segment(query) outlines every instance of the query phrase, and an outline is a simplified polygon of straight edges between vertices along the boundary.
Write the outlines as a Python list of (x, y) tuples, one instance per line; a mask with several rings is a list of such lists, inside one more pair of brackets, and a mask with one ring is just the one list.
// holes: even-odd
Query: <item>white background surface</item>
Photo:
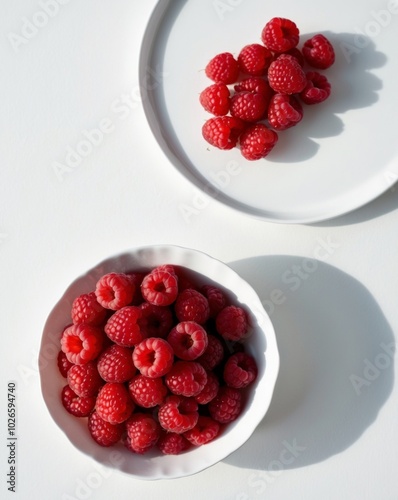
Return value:
[[(167, 162), (150, 132), (139, 100), (138, 59), (141, 39), (155, 1), (67, 1), (27, 42), (14, 48), (9, 33), (21, 34), (26, 21), (40, 21), (41, 2), (22, 0), (12, 3), (0, 0), (0, 58), (2, 65), (0, 84), (0, 246), (2, 331), (0, 408), (1, 440), (1, 498), (40, 499), (182, 498), (218, 500), (294, 499), (393, 500), (398, 499), (398, 466), (397, 390), (394, 383), (396, 359), (382, 347), (395, 345), (398, 328), (397, 301), (397, 250), (398, 196), (394, 186), (374, 202), (350, 214), (328, 222), (310, 225), (278, 225), (250, 218), (203, 196)], [(144, 482), (97, 466), (93, 460), (77, 452), (51, 420), (41, 396), (37, 360), (42, 328), (49, 312), (70, 282), (102, 259), (132, 247), (158, 243), (170, 243), (196, 248), (227, 262), (255, 286), (275, 325), (281, 358), (281, 370), (270, 411), (251, 439), (228, 459), (193, 477), (170, 481)], [(17, 494), (7, 492), (6, 385), (11, 379), (17, 382), (18, 428)], [(65, 164), (68, 148), (75, 149), (89, 131), (107, 124), (108, 133), (77, 166), (60, 177), (54, 170), (54, 161)], [(284, 303), (272, 307), (273, 290), (283, 291)], [(248, 0), (235, 3), (235, 8), (248, 8)], [(121, 106), (129, 95), (131, 108)], [(182, 209), (192, 207), (189, 217)]]

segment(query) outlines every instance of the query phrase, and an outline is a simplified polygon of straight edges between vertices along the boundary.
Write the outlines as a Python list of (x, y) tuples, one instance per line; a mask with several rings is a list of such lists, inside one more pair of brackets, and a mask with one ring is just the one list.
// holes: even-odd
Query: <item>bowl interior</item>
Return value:
[[(201, 252), (176, 246), (164, 246), (160, 245), (135, 249), (101, 262), (71, 284), (51, 312), (46, 322), (42, 337), (39, 360), (42, 394), (51, 416), (75, 447), (104, 465), (121, 471), (142, 479), (161, 479), (181, 477), (196, 473), (220, 461), (242, 445), (251, 435), (266, 413), (271, 400), (279, 368), (279, 358), (274, 330), (271, 322), (263, 307), (259, 298), (251, 286), (225, 264)], [(96, 283), (101, 276), (109, 272), (122, 272), (136, 270), (146, 270), (165, 263), (183, 267), (200, 283), (213, 283), (220, 287), (233, 303), (242, 305), (249, 313), (252, 330), (245, 342), (245, 350), (255, 357), (259, 370), (258, 376), (248, 393), (243, 412), (237, 420), (228, 425), (218, 438), (203, 446), (192, 448), (180, 455), (164, 456), (153, 451), (142, 456), (133, 454), (120, 445), (109, 448), (104, 448), (96, 444), (88, 433), (86, 418), (76, 418), (65, 411), (60, 400), (60, 393), (66, 382), (59, 372), (56, 360), (59, 350), (59, 339), (64, 327), (71, 322), (70, 315), (71, 306), (75, 296), (93, 291)]]

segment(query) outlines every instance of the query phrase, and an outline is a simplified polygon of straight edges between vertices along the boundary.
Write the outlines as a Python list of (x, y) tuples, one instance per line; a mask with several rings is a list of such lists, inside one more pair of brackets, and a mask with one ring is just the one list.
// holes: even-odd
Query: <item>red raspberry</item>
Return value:
[(141, 292), (145, 300), (153, 305), (162, 306), (167, 306), (174, 302), (177, 297), (178, 291), (178, 280), (175, 274), (173, 274), (165, 270), (159, 269), (155, 269), (144, 277), (141, 287)]
[(83, 365), (73, 365), (68, 372), (67, 379), (70, 388), (80, 397), (89, 397), (96, 396), (100, 388), (103, 384), (103, 380), (98, 372), (96, 362), (92, 361)]
[(174, 308), (177, 318), (180, 322), (189, 321), (193, 321), (200, 324), (204, 324), (209, 318), (210, 311), (208, 301), (206, 297), (198, 291), (194, 289), (189, 288), (184, 290), (178, 295)]
[(331, 91), (331, 86), (329, 82), (325, 76), (317, 72), (309, 72), (306, 74), (307, 80), (307, 84), (303, 91), (300, 93), (300, 97), (303, 102), (308, 105), (315, 104), (322, 102), (327, 99), (330, 95)]
[(204, 285), (201, 289), (201, 291), (208, 301), (209, 307), (209, 313), (210, 317), (214, 318), (226, 305), (227, 301), (226, 297), (220, 288), (216, 287), (212, 285)]
[(242, 410), (242, 392), (238, 389), (224, 386), (219, 389), (217, 396), (209, 403), (208, 408), (211, 417), (218, 422), (224, 424), (229, 423), (236, 419), (240, 414)]
[(267, 104), (268, 104), (270, 99), (274, 93), (274, 92), (271, 88), (268, 83), (264, 78), (260, 77), (250, 77), (243, 80), (236, 85), (234, 87), (235, 92), (239, 93), (245, 91), (250, 92), (254, 92), (259, 93), (265, 97)]
[(271, 99), (268, 111), (268, 119), (270, 126), (279, 131), (285, 130), (298, 124), (303, 119), (303, 110), (301, 105), (295, 97), (287, 94), (275, 94)]
[(106, 383), (100, 390), (97, 397), (95, 407), (99, 416), (106, 421), (114, 425), (122, 423), (129, 418), (135, 406), (130, 396), (128, 391), (124, 385), (120, 383)]
[(173, 326), (173, 315), (171, 310), (167, 307), (157, 306), (144, 301), (140, 306), (142, 313), (141, 319), (139, 321), (140, 328), (144, 335), (144, 337), (160, 337), (165, 338)]
[(244, 309), (238, 306), (231, 305), (223, 309), (218, 315), (216, 319), (216, 327), (219, 334), (227, 340), (238, 341), (247, 336), (249, 330), (248, 319), (247, 315)]
[(326, 69), (333, 65), (335, 61), (335, 52), (333, 47), (329, 40), (325, 36), (321, 34), (317, 34), (310, 39), (305, 42), (303, 46), (302, 51), (304, 57), (308, 64), (313, 67), (319, 69)]
[(70, 362), (74, 364), (84, 364), (96, 358), (102, 349), (104, 341), (104, 333), (98, 328), (93, 326), (82, 324), (77, 325), (72, 325), (64, 330), (61, 339), (61, 348)]
[(231, 53), (226, 52), (217, 55), (209, 61), (205, 69), (206, 76), (212, 80), (217, 83), (223, 83), (227, 85), (233, 83), (237, 80), (239, 73), (239, 65), (237, 61)]
[(118, 424), (114, 425), (106, 421), (100, 417), (96, 411), (95, 411), (90, 414), (88, 421), (88, 428), (90, 433), (92, 437), (100, 446), (107, 447), (112, 446), (118, 442), (119, 442), (121, 438), (124, 431), (124, 424)]
[(296, 58), (301, 67), (304, 67), (305, 63), (305, 59), (301, 51), (296, 47), (295, 47), (285, 52), (286, 55), (290, 55)]
[(217, 395), (219, 388), (219, 380), (215, 373), (211, 371), (207, 371), (207, 380), (205, 385), (202, 390), (199, 394), (195, 396), (195, 400), (202, 405), (209, 403)]
[(110, 339), (117, 344), (126, 347), (132, 347), (144, 339), (144, 334), (141, 330), (139, 323), (142, 316), (142, 312), (139, 306), (125, 306), (112, 314), (105, 325), (104, 330), (108, 337)]
[(57, 364), (60, 372), (62, 376), (66, 378), (67, 376), (68, 370), (73, 366), (74, 366), (67, 358), (65, 353), (61, 350), (58, 354), (57, 359)]
[(249, 161), (259, 160), (259, 159), (267, 157), (278, 141), (278, 137), (275, 131), (271, 130), (263, 124), (259, 123), (251, 125), (241, 136), (240, 141), (240, 147), (242, 155)]
[(245, 352), (240, 352), (234, 354), (229, 357), (224, 367), (223, 377), (226, 384), (230, 387), (239, 389), (247, 386), (254, 381), (257, 376), (258, 369), (254, 358)]
[(129, 392), (135, 404), (144, 408), (151, 408), (161, 404), (164, 400), (168, 392), (167, 388), (164, 383), (162, 378), (151, 378), (141, 375), (137, 375), (129, 381)]
[(297, 46), (299, 41), (299, 30), (294, 22), (286, 18), (274, 17), (264, 27), (261, 34), (262, 41), (267, 48), (272, 51), (278, 53), (287, 51)]
[(128, 448), (135, 453), (142, 454), (154, 447), (160, 435), (161, 428), (158, 422), (157, 423), (151, 415), (142, 413), (134, 413), (126, 422), (126, 428), (128, 440)]
[(87, 294), (83, 294), (79, 296), (74, 300), (72, 304), (71, 315), (73, 323), (76, 324), (85, 323), (94, 326), (100, 326), (104, 321), (107, 313), (106, 309), (101, 306), (98, 302), (94, 291)]
[(95, 293), (98, 302), (106, 309), (117, 310), (131, 303), (134, 295), (135, 290), (133, 282), (125, 273), (108, 273), (102, 277), (97, 283)]
[(214, 114), (212, 115), (221, 116), (225, 115), (229, 112), (230, 100), (230, 92), (228, 88), (225, 84), (219, 83), (215, 83), (202, 91), (199, 97), (200, 102), (204, 109), (208, 112)]
[(163, 454), (168, 455), (177, 455), (186, 450), (191, 446), (190, 442), (183, 435), (172, 432), (167, 432), (162, 430), (159, 438), (157, 442), (157, 447)]
[(141, 285), (146, 273), (142, 272), (136, 272), (132, 271), (134, 272), (126, 272), (126, 274), (132, 283), (134, 288), (134, 294), (132, 300), (130, 304), (133, 305), (140, 305), (143, 301), (144, 300), (141, 293)]
[(172, 348), (166, 340), (152, 337), (144, 340), (136, 346), (133, 352), (133, 360), (134, 364), (141, 374), (147, 377), (154, 378), (163, 376), (169, 371), (173, 364), (174, 358), (174, 353)]
[(167, 398), (165, 402), (159, 407), (158, 418), (160, 425), (167, 431), (182, 434), (195, 426), (199, 417), (197, 402), (192, 398), (187, 398), (182, 396), (172, 395)]
[(208, 345), (206, 349), (202, 355), (195, 360), (198, 362), (207, 370), (213, 370), (216, 366), (220, 364), (224, 357), (224, 349), (222, 344), (218, 338), (212, 334), (208, 334)]
[(239, 54), (238, 59), (239, 66), (241, 71), (247, 74), (255, 76), (260, 76), (266, 74), (269, 66), (273, 59), (273, 54), (267, 48), (262, 45), (254, 43), (256, 44), (245, 45)]
[(203, 389), (207, 381), (207, 374), (203, 366), (196, 362), (192, 361), (177, 361), (166, 375), (165, 380), (166, 385), (173, 394), (179, 395), (187, 397), (192, 397), (198, 395)]
[(195, 446), (203, 445), (208, 443), (217, 437), (219, 433), (221, 428), (220, 423), (207, 416), (199, 416), (198, 422), (193, 428), (188, 431), (184, 432), (184, 437)]
[(245, 125), (243, 121), (235, 117), (227, 116), (211, 118), (202, 126), (202, 135), (207, 142), (213, 146), (223, 150), (229, 150), (236, 146), (239, 137), (245, 127)]
[(291, 94), (300, 93), (306, 85), (307, 81), (305, 73), (298, 61), (294, 56), (283, 54), (272, 62), (268, 70), (268, 80), (269, 84), (274, 91), (280, 93)]
[(265, 98), (262, 94), (254, 92), (241, 92), (234, 95), (231, 99), (231, 107), (230, 105), (231, 115), (233, 116), (247, 122), (254, 122), (263, 118), (266, 112), (267, 106), (267, 102)]
[(96, 397), (80, 397), (67, 385), (63, 387), (61, 395), (62, 404), (68, 413), (69, 413), (76, 417), (85, 417), (89, 415), (93, 409), (95, 405), (96, 401)]
[(156, 267), (151, 270), (153, 271), (163, 271), (177, 276), (176, 270), (174, 265), (168, 264), (161, 264), (163, 265), (156, 266)]
[(122, 346), (113, 344), (105, 349), (99, 357), (97, 364), (97, 368), (100, 375), (105, 382), (123, 383), (131, 379), (136, 374), (136, 368), (132, 359), (132, 350)]
[(167, 338), (167, 340), (173, 349), (175, 355), (179, 358), (187, 361), (196, 359), (203, 354), (208, 344), (208, 338), (207, 333), (203, 327), (194, 321), (184, 321), (177, 324), (170, 332)]

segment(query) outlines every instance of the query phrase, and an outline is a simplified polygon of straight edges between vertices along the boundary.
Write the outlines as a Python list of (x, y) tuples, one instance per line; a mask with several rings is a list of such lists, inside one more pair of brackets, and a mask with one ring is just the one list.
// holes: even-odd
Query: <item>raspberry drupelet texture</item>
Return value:
[(289, 50), (297, 46), (299, 42), (299, 30), (295, 23), (289, 19), (278, 17), (274, 17), (268, 22), (267, 22), (262, 31), (261, 36), (264, 45), (270, 50), (277, 53), (287, 52)]
[(274, 93), (273, 89), (269, 85), (266, 79), (261, 77), (255, 77), (251, 76), (253, 77), (246, 78), (241, 81), (233, 87), (236, 93), (245, 92), (255, 92), (260, 94), (264, 96), (266, 103), (268, 104), (270, 99)]
[(67, 358), (65, 353), (62, 350), (58, 352), (57, 361), (58, 368), (61, 374), (65, 379), (69, 370), (74, 364), (70, 362)]
[(189, 397), (196, 396), (203, 390), (207, 381), (207, 374), (202, 365), (194, 361), (177, 361), (166, 375), (165, 380), (166, 385), (173, 394)]
[(246, 122), (255, 122), (264, 118), (267, 107), (267, 101), (263, 94), (251, 91), (245, 91), (234, 94), (231, 99), (231, 103), (230, 107), (231, 115)]
[(250, 384), (256, 379), (258, 371), (256, 362), (253, 357), (244, 352), (239, 352), (230, 356), (226, 362), (224, 367), (223, 376), (225, 383), (230, 387), (241, 389), (248, 386)]
[(226, 85), (222, 83), (216, 83), (206, 88), (200, 93), (199, 100), (204, 109), (208, 112), (216, 116), (222, 116), (226, 115), (229, 111), (230, 101), (230, 91)]
[(331, 86), (328, 80), (324, 75), (314, 71), (306, 73), (307, 81), (307, 85), (300, 94), (300, 98), (304, 103), (308, 105), (317, 104), (326, 100), (330, 96), (331, 92)]
[(203, 405), (207, 404), (217, 395), (220, 384), (217, 376), (214, 372), (210, 371), (206, 371), (207, 375), (207, 380), (205, 385), (199, 394), (195, 395), (195, 399), (199, 404)]
[(83, 294), (75, 298), (72, 304), (71, 314), (72, 322), (75, 324), (83, 323), (94, 326), (100, 326), (104, 322), (107, 312), (107, 311), (97, 300), (95, 292), (92, 292), (87, 294)]
[(159, 450), (165, 455), (177, 455), (190, 448), (191, 444), (184, 436), (183, 434), (179, 434), (172, 432), (167, 432), (164, 430), (162, 430), (159, 438), (156, 445)]
[(145, 302), (140, 305), (142, 315), (139, 321), (140, 328), (143, 333), (145, 338), (152, 337), (166, 337), (173, 326), (174, 317), (170, 308), (168, 307), (158, 306)]
[(108, 273), (100, 278), (96, 285), (95, 294), (100, 305), (107, 309), (117, 310), (131, 303), (134, 295), (135, 289), (133, 281), (125, 273)]
[(335, 52), (333, 46), (330, 42), (325, 36), (321, 34), (317, 34), (310, 39), (305, 42), (303, 46), (302, 51), (304, 57), (308, 64), (313, 67), (319, 69), (326, 69), (333, 65), (335, 61)]
[(208, 119), (202, 127), (202, 135), (207, 142), (213, 146), (223, 150), (229, 150), (235, 147), (241, 134), (245, 128), (245, 122), (244, 122), (238, 118), (231, 116), (225, 116), (221, 117), (216, 117)]
[(220, 431), (221, 427), (220, 423), (211, 418), (207, 416), (199, 416), (197, 424), (193, 428), (189, 430), (184, 433), (184, 437), (191, 443), (196, 446), (204, 445), (210, 442), (215, 439), (218, 435)]
[(141, 293), (145, 300), (151, 304), (158, 306), (167, 306), (171, 304), (176, 300), (178, 293), (178, 279), (176, 275), (166, 270), (160, 269), (154, 269), (153, 271), (146, 275), (141, 284)]
[(206, 76), (212, 80), (217, 83), (223, 83), (227, 85), (234, 83), (238, 79), (239, 73), (239, 66), (238, 62), (231, 53), (227, 52), (218, 54), (209, 61), (205, 69)]
[(123, 434), (124, 430), (124, 424), (118, 424), (114, 425), (106, 421), (100, 417), (96, 411), (93, 411), (88, 418), (88, 428), (91, 435), (94, 440), (101, 446), (105, 447), (109, 447), (114, 445), (119, 442)]
[(174, 308), (176, 316), (180, 322), (189, 321), (193, 321), (200, 324), (204, 324), (209, 318), (210, 312), (208, 300), (205, 296), (195, 289), (188, 288), (182, 291), (177, 297)]
[(253, 124), (243, 132), (240, 138), (240, 147), (242, 155), (249, 161), (258, 160), (267, 156), (268, 156), (275, 146), (278, 140), (278, 136), (276, 132), (270, 129), (265, 125), (260, 123)]
[(61, 348), (70, 362), (74, 364), (84, 364), (96, 358), (101, 351), (104, 343), (105, 335), (98, 327), (82, 324), (78, 325), (71, 325), (63, 331), (61, 338)]
[(266, 75), (269, 66), (273, 59), (273, 55), (269, 49), (262, 45), (256, 43), (254, 44), (250, 44), (243, 47), (240, 52), (238, 58), (239, 67), (242, 72), (253, 76), (257, 76)]
[(137, 371), (132, 359), (132, 349), (118, 345), (114, 344), (105, 349), (99, 357), (97, 363), (97, 369), (102, 379), (106, 382), (111, 382), (122, 383), (130, 380), (134, 376)]
[(80, 397), (89, 397), (96, 396), (100, 388), (104, 383), (97, 369), (96, 362), (92, 361), (83, 365), (73, 365), (68, 372), (67, 377), (67, 381), (71, 389)]
[(144, 408), (151, 408), (162, 404), (168, 392), (168, 390), (161, 377), (157, 378), (151, 378), (141, 375), (137, 375), (129, 381), (129, 392), (135, 404)]
[(226, 306), (227, 300), (225, 295), (220, 288), (212, 285), (205, 285), (201, 287), (201, 291), (208, 301), (209, 307), (209, 317), (213, 318)]
[(173, 365), (174, 359), (174, 351), (168, 342), (161, 338), (152, 337), (144, 340), (136, 346), (133, 352), (133, 360), (134, 364), (141, 374), (147, 377), (154, 378), (161, 377), (167, 374)]
[(120, 383), (105, 383), (100, 390), (96, 399), (95, 408), (99, 416), (106, 421), (114, 425), (119, 424), (127, 420), (133, 411), (135, 406), (126, 387)]
[(158, 415), (158, 419), (161, 427), (167, 431), (182, 434), (195, 426), (199, 418), (198, 405), (194, 399), (175, 395), (171, 395), (166, 400), (159, 408)]
[(198, 362), (207, 370), (212, 370), (220, 364), (224, 357), (224, 348), (219, 338), (212, 334), (208, 334), (208, 345), (206, 349), (202, 355), (195, 360)]
[(208, 407), (210, 415), (213, 419), (220, 423), (225, 424), (232, 422), (239, 416), (242, 410), (242, 392), (238, 389), (224, 386), (219, 389), (217, 396), (209, 403)]
[(70, 385), (65, 385), (62, 390), (61, 394), (61, 398), (62, 404), (66, 411), (76, 417), (87, 417), (95, 407), (96, 400), (95, 396), (85, 397), (81, 397), (76, 394), (69, 386)]
[(246, 337), (249, 331), (249, 326), (247, 314), (243, 307), (231, 305), (223, 309), (218, 315), (216, 319), (216, 327), (219, 334), (227, 340), (238, 341)]
[(119, 345), (126, 347), (132, 347), (143, 340), (145, 336), (141, 330), (139, 322), (142, 316), (142, 309), (138, 306), (125, 306), (112, 314), (112, 315), (108, 320), (104, 328), (106, 334), (110, 340)]
[(158, 422), (149, 414), (138, 412), (132, 415), (126, 422), (126, 428), (128, 440), (127, 441), (127, 448), (135, 453), (142, 454), (154, 447), (160, 435), (161, 428)]
[(303, 110), (302, 106), (295, 96), (284, 94), (275, 94), (271, 99), (268, 111), (268, 121), (271, 127), (278, 131), (286, 130), (298, 124), (303, 119)]
[(307, 83), (307, 79), (304, 71), (295, 57), (290, 55), (282, 54), (275, 60), (271, 64), (268, 70), (268, 81), (271, 88), (277, 93), (294, 94), (299, 93), (303, 90)]
[(167, 340), (173, 349), (175, 355), (182, 360), (194, 360), (203, 354), (207, 347), (208, 343), (208, 336), (206, 330), (199, 324), (193, 321), (184, 321), (177, 324), (170, 332), (167, 337)]

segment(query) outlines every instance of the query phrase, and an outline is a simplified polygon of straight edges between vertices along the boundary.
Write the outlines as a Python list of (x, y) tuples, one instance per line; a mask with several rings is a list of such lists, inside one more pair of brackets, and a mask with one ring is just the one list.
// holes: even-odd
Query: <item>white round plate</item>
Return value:
[[(398, 179), (396, 127), (395, 120), (398, 110), (396, 79), (398, 72), (398, 59), (395, 54), (398, 41), (398, 2), (394, 0), (337, 0), (333, 2), (278, 0), (161, 0), (155, 7), (147, 27), (141, 48), (140, 73), (143, 105), (154, 135), (170, 162), (197, 187), (215, 199), (240, 211), (265, 220), (282, 223), (311, 223), (336, 217), (360, 207), (382, 194)], [(323, 33), (333, 42), (336, 53), (336, 63), (324, 73), (332, 84), (332, 94), (329, 100), (316, 106), (305, 106), (303, 121), (295, 127), (280, 133), (278, 144), (267, 158), (254, 162), (245, 161), (238, 149), (227, 151), (216, 150), (203, 140), (200, 128), (210, 115), (201, 108), (198, 98), (201, 91), (212, 83), (205, 75), (204, 69), (208, 61), (217, 53), (229, 51), (237, 56), (243, 46), (250, 43), (261, 43), (260, 37), (263, 26), (271, 17), (286, 17), (296, 22), (301, 34), (300, 45), (315, 33)]]

